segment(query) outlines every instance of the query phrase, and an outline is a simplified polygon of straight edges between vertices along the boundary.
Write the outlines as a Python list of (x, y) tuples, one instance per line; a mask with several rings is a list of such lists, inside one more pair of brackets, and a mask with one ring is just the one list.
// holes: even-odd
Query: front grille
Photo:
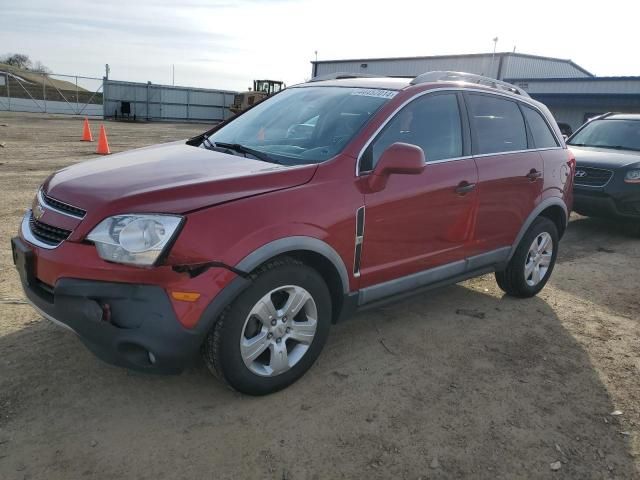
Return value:
[(613, 171), (609, 170), (590, 167), (576, 166), (576, 171), (574, 179), (574, 183), (577, 185), (600, 187), (605, 185), (609, 181), (613, 174)]
[(46, 224), (35, 219), (31, 213), (29, 220), (29, 224), (31, 232), (38, 240), (52, 246), (56, 246), (68, 238), (71, 233), (71, 231)]
[(42, 191), (41, 190), (41, 195), (44, 205), (76, 217), (81, 218), (85, 217), (86, 211), (77, 207), (70, 205), (55, 199), (49, 196)]

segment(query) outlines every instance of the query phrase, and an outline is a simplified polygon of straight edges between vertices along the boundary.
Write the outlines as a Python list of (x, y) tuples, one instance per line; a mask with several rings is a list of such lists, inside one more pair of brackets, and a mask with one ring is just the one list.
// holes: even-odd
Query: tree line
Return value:
[(6, 64), (16, 68), (39, 73), (51, 73), (51, 70), (39, 61), (32, 61), (28, 55), (19, 53), (13, 53), (11, 54), (7, 54), (0, 56), (0, 63)]

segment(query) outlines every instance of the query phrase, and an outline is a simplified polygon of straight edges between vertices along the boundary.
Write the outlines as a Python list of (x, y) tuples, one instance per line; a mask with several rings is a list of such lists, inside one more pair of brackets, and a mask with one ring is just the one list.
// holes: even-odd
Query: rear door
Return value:
[(512, 245), (521, 227), (540, 199), (543, 185), (543, 161), (539, 152), (535, 150), (528, 137), (526, 123), (519, 103), (506, 97), (489, 94), (464, 92), (471, 126), (473, 153), (478, 169), (479, 178), (478, 191), (478, 212), (475, 232), (473, 240), (469, 247), (470, 255), (480, 254), (503, 247)]
[(454, 92), (439, 92), (424, 95), (414, 100), (397, 113), (368, 147), (361, 159), (360, 170), (366, 172), (373, 168), (386, 148), (397, 141), (417, 145), (423, 149), (427, 164), (421, 175), (391, 175), (383, 191), (365, 194), (365, 223), (360, 272), (361, 288), (464, 259), (466, 242), (470, 239), (473, 228), (476, 196), (477, 169), (470, 155), (468, 126), (460, 113), (463, 103), (461, 95)]
[(525, 118), (533, 144), (541, 157), (543, 161), (544, 174), (543, 187), (543, 197), (549, 194), (562, 197), (567, 189), (566, 183), (571, 180), (567, 151), (561, 146), (560, 142), (553, 129), (543, 114), (534, 108), (521, 104), (521, 108)]

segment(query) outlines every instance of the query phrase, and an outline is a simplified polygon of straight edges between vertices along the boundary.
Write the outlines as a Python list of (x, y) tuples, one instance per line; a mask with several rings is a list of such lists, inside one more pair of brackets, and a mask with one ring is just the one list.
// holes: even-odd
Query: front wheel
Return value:
[(495, 276), (499, 287), (509, 295), (524, 298), (535, 296), (547, 283), (554, 267), (558, 251), (558, 233), (557, 228), (553, 221), (545, 217), (538, 217), (529, 228), (519, 243), (513, 256), (504, 271), (496, 272)]
[(331, 322), (332, 308), (329, 291), (322, 277), (313, 269), (296, 260), (287, 257), (272, 261), (257, 270), (252, 276), (252, 283), (223, 313), (206, 339), (203, 352), (205, 361), (211, 371), (238, 391), (253, 395), (264, 395), (284, 388), (296, 381), (309, 369), (318, 356), (326, 340)]

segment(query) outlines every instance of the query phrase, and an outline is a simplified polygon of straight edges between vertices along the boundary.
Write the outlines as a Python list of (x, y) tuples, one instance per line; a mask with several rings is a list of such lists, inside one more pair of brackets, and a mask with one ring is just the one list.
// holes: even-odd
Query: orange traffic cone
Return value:
[(85, 116), (83, 128), (82, 141), (92, 142), (94, 140), (93, 139), (88, 120), (87, 116), (86, 118)]
[(106, 133), (104, 125), (101, 125), (96, 153), (99, 154), (106, 155), (111, 153), (109, 147)]

